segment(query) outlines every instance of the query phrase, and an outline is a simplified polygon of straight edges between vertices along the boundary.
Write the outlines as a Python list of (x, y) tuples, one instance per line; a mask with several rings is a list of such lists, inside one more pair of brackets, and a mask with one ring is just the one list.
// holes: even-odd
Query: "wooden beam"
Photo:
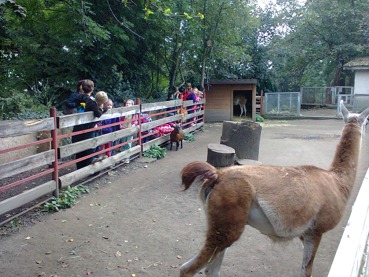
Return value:
[(50, 150), (37, 154), (5, 164), (0, 165), (0, 174), (1, 178), (5, 178), (36, 168), (41, 167), (41, 166), (50, 164), (55, 161), (55, 159), (54, 150)]
[(111, 141), (115, 141), (121, 138), (134, 135), (138, 133), (139, 131), (139, 126), (133, 126), (133, 127), (114, 132), (103, 135), (102, 135), (89, 139), (66, 145), (59, 147), (59, 158), (62, 158), (67, 157), (73, 154), (78, 153), (87, 149), (93, 148)]
[(0, 202), (0, 214), (4, 214), (12, 210), (22, 206), (28, 203), (37, 199), (42, 196), (52, 192), (56, 189), (56, 182), (53, 180), (26, 191), (22, 193), (7, 199)]
[(36, 133), (40, 131), (46, 131), (54, 129), (54, 119), (52, 118), (44, 118), (46, 119), (30, 120), (22, 121), (18, 120), (0, 121), (0, 138), (8, 137), (12, 137), (22, 135), (34, 133)]

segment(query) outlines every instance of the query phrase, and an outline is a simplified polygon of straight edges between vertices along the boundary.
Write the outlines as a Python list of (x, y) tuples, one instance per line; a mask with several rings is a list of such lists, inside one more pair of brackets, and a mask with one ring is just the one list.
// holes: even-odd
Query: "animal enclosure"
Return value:
[[(49, 134), (38, 140), (8, 148), (0, 148), (0, 154), (7, 154), (9, 158), (7, 162), (0, 164), (0, 216), (8, 213), (15, 209), (42, 197), (54, 195), (58, 196), (60, 189), (68, 187), (76, 182), (89, 177), (100, 171), (107, 170), (127, 158), (140, 156), (153, 145), (163, 145), (169, 141), (169, 134), (161, 133), (161, 126), (166, 124), (180, 122), (185, 132), (192, 132), (202, 127), (204, 122), (205, 99), (195, 104), (191, 101), (174, 100), (164, 102), (150, 103), (112, 109), (99, 118), (94, 118), (93, 112), (80, 113), (61, 116), (56, 116), (56, 109), (51, 109), (49, 118), (30, 121), (0, 121), (0, 138), (16, 137), (20, 135), (42, 132)], [(72, 133), (71, 127), (90, 122), (97, 122), (110, 118), (117, 118), (133, 114), (137, 115), (138, 125), (116, 131), (79, 142), (71, 143), (70, 138), (77, 134), (95, 131), (111, 126), (115, 126), (133, 120), (131, 119), (82, 131)], [(62, 170), (71, 167), (78, 161), (118, 149), (129, 142), (133, 142), (133, 147), (127, 150), (118, 153), (95, 164), (91, 164), (78, 170), (67, 172)], [(96, 147), (112, 141), (118, 142), (113, 146), (75, 160), (74, 155), (87, 149)], [(16, 155), (11, 155), (21, 149), (38, 147), (45, 144), (52, 146), (39, 153), (31, 154), (21, 158)], [(192, 107), (193, 113), (184, 114), (183, 109)], [(48, 181), (38, 184), (37, 179), (48, 177)], [(121, 142), (122, 138), (134, 136), (131, 141)]]

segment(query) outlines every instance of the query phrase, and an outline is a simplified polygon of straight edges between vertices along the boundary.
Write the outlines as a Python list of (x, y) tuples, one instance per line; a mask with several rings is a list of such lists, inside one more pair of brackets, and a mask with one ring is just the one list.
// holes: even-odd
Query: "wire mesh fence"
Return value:
[(301, 87), (300, 91), (301, 93), (301, 103), (306, 105), (310, 104), (315, 105), (334, 105), (340, 102), (338, 100), (341, 95), (341, 98), (349, 98), (353, 96), (353, 86), (335, 86), (333, 87)]
[(265, 93), (264, 102), (264, 114), (269, 115), (300, 115), (301, 101), (300, 92), (278, 92), (274, 93)]
[[(340, 107), (339, 104), (342, 99), (347, 107), (351, 112), (359, 113), (369, 106), (369, 94), (353, 94), (349, 88), (345, 92), (343, 86), (341, 90), (334, 88), (329, 90), (332, 94), (324, 94), (323, 91), (328, 92), (327, 88), (323, 89), (310, 90), (310, 97), (311, 103), (302, 102), (303, 96), (302, 92), (281, 92), (265, 93), (263, 107), (264, 105), (264, 115), (271, 116), (304, 116), (335, 117), (341, 117)], [(305, 89), (305, 97), (307, 93)], [(327, 103), (327, 95), (329, 96)], [(306, 96), (304, 100), (308, 99)], [(317, 99), (321, 99), (318, 102)]]

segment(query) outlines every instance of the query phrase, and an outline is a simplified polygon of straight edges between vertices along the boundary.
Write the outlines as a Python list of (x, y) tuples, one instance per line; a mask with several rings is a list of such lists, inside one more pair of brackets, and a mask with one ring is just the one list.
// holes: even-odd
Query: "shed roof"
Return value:
[(226, 79), (222, 80), (209, 80), (209, 83), (207, 84), (214, 85), (256, 85), (257, 83), (257, 79)]
[(367, 57), (363, 57), (357, 58), (348, 62), (349, 63), (344, 64), (343, 68), (345, 69), (354, 70), (362, 70), (369, 69), (369, 56), (365, 56)]

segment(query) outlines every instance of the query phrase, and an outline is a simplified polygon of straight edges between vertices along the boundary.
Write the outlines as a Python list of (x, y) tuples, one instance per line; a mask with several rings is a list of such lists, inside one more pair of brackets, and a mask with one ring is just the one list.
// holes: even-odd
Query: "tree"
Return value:
[(273, 39), (271, 47), (271, 52), (275, 59), (273, 65), (273, 70), (279, 87), (283, 86), (285, 90), (297, 89), (304, 84), (315, 85), (329, 85), (336, 86), (345, 84), (345, 77), (342, 67), (345, 62), (359, 55), (364, 55), (368, 54), (368, 16), (366, 12), (369, 8), (369, 2), (364, 0), (342, 1), (338, 0), (332, 1), (323, 0), (321, 1), (309, 1), (302, 10), (297, 12), (302, 15), (295, 20), (289, 32), (284, 36)]

